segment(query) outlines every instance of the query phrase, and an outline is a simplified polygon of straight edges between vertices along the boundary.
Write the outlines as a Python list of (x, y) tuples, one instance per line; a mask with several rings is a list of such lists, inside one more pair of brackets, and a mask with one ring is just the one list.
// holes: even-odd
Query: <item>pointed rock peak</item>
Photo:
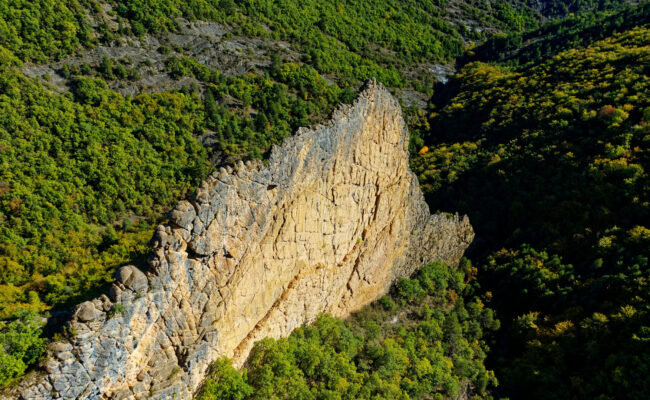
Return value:
[(121, 268), (109, 295), (80, 305), (69, 329), (77, 333), (69, 343), (50, 345), (46, 374), (36, 381), (26, 382), (15, 391), (24, 399), (171, 398), (190, 399), (203, 380), (211, 363), (225, 355), (242, 364), (256, 340), (267, 336), (281, 337), (324, 312), (343, 317), (383, 295), (397, 277), (410, 275), (422, 264), (438, 259), (455, 266), (474, 236), (467, 218), (431, 214), (408, 163), (408, 134), (398, 103), (383, 86), (373, 79), (367, 82), (354, 104), (340, 107), (326, 124), (304, 129), (274, 148), (268, 162), (251, 162), (221, 169), (200, 185), (193, 199), (181, 201), (170, 215), (170, 225), (157, 227), (152, 243), (149, 272), (130, 266)]

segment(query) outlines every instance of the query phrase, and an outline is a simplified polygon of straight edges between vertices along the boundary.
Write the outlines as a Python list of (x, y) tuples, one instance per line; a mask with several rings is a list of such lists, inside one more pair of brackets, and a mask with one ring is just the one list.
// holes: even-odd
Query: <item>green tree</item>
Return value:
[(200, 394), (197, 400), (243, 400), (248, 398), (253, 392), (252, 387), (246, 383), (247, 379), (245, 370), (241, 373), (234, 368), (229, 359), (220, 359), (211, 366), (211, 376), (216, 378), (209, 378), (205, 381)]
[(46, 346), (46, 342), (44, 338), (40, 337), (42, 324), (39, 317), (32, 312), (23, 310), (16, 313), (16, 319), (9, 321), (0, 321), (0, 386), (4, 386), (14, 378), (23, 374), (29, 365), (33, 364), (43, 353)]

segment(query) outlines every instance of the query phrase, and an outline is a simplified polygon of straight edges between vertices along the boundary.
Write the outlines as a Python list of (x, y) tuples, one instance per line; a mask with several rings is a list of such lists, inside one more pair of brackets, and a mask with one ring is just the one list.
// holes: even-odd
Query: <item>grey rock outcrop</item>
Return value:
[(268, 163), (251, 162), (215, 172), (200, 186), (192, 200), (181, 202), (170, 214), (171, 224), (156, 229), (149, 270), (144, 272), (131, 265), (121, 268), (109, 295), (78, 306), (70, 328), (76, 333), (69, 343), (55, 343), (50, 346), (45, 375), (25, 382), (14, 392), (24, 399), (189, 399), (204, 379), (209, 365), (220, 356), (229, 356), (240, 366), (256, 340), (268, 336), (281, 337), (325, 311), (343, 317), (383, 295), (397, 276), (407, 276), (424, 263), (438, 259), (455, 266), (474, 236), (467, 217), (430, 214), (408, 162), (408, 135), (399, 106), (385, 88), (371, 80), (353, 105), (340, 108), (327, 125), (302, 130), (273, 150)]
[[(145, 274), (137, 268), (131, 265), (127, 265), (119, 269), (116, 274), (116, 281), (123, 284), (126, 287), (138, 293), (145, 291), (148, 287), (148, 280)], [(116, 298), (119, 297), (115, 294), (111, 295)]]

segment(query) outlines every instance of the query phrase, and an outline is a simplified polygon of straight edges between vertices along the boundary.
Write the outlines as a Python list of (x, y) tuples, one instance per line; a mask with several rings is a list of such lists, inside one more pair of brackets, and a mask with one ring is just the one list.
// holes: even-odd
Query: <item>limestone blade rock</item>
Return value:
[(301, 130), (273, 149), (267, 164), (252, 162), (222, 169), (206, 180), (191, 199), (181, 201), (170, 215), (170, 224), (155, 229), (148, 272), (129, 265), (117, 271), (117, 280), (107, 296), (79, 305), (69, 327), (76, 333), (69, 343), (50, 344), (44, 373), (27, 380), (13, 390), (16, 397), (26, 399), (189, 399), (205, 378), (209, 365), (221, 356), (229, 356), (240, 366), (257, 340), (267, 336), (281, 337), (324, 312), (343, 317), (383, 295), (398, 276), (408, 276), (425, 263), (438, 259), (455, 266), (474, 237), (467, 217), (430, 214), (416, 179), (408, 164), (408, 134), (398, 103), (382, 85), (370, 80), (352, 105), (342, 106), (326, 124)]

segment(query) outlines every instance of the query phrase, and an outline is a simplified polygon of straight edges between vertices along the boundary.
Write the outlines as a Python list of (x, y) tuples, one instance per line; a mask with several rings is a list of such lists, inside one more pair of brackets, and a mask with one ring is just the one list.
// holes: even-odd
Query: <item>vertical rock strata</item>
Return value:
[(145, 273), (132, 266), (122, 267), (109, 294), (78, 306), (70, 328), (76, 333), (71, 342), (50, 345), (45, 375), (25, 382), (16, 391), (25, 399), (144, 399), (189, 399), (205, 377), (209, 365), (220, 356), (229, 356), (241, 365), (256, 340), (268, 336), (283, 337), (302, 324), (313, 320), (321, 311), (344, 317), (385, 293), (396, 277), (408, 275), (424, 263), (438, 259), (455, 266), (474, 236), (467, 217), (430, 215), (415, 177), (408, 167), (408, 133), (398, 104), (384, 87), (370, 80), (354, 104), (340, 108), (326, 125), (302, 130), (273, 150), (268, 163), (250, 162), (216, 172), (203, 183), (192, 200), (180, 202), (170, 216), (171, 224), (158, 227), (154, 236), (150, 270)]

